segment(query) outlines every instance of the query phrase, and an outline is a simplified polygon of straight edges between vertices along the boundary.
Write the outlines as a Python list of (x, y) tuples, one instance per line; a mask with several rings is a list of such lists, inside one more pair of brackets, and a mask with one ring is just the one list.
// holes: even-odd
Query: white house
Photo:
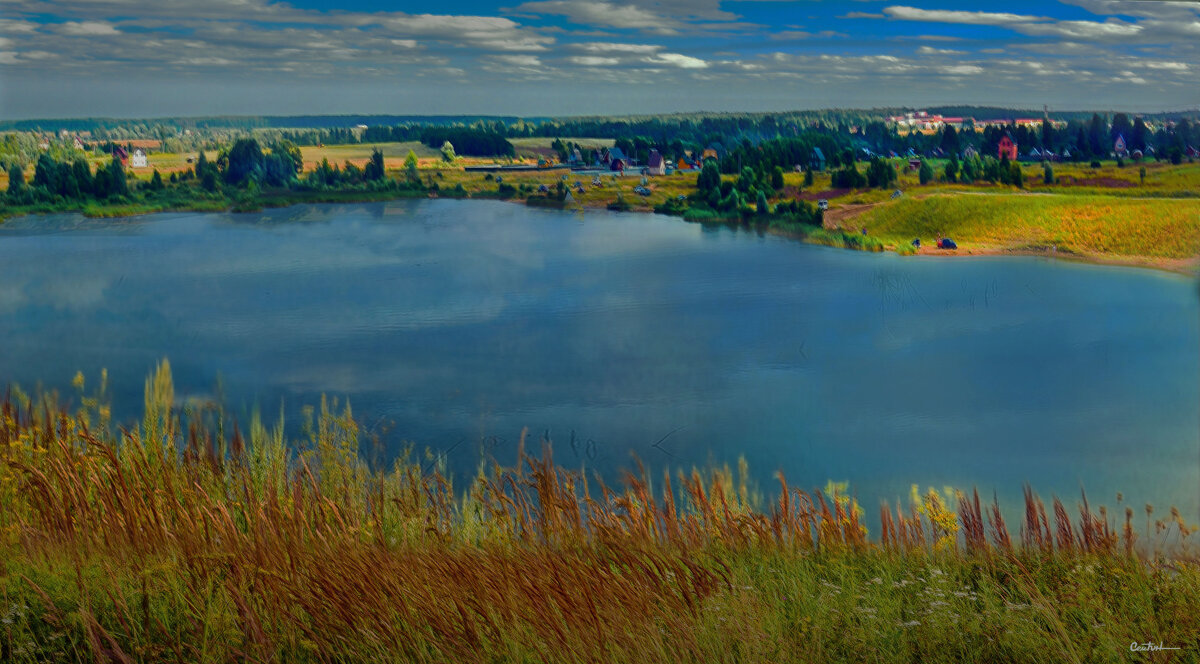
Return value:
[(136, 168), (145, 168), (148, 164), (147, 156), (143, 149), (139, 148), (134, 151), (134, 152), (131, 158), (131, 167)]

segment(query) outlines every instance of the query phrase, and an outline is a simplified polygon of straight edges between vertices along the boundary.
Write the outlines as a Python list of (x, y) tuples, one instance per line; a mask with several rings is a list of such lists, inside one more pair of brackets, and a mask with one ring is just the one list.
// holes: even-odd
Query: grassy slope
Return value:
[(1156, 526), (1153, 560), (1133, 555), (1134, 528), (1083, 508), (1076, 520), (1056, 501), (1051, 515), (1034, 496), (1027, 500), (1029, 541), (1006, 546), (1008, 527), (969, 500), (955, 510), (931, 491), (906, 514), (888, 512), (885, 532), (869, 540), (849, 500), (781, 487), (778, 500), (763, 506), (729, 468), (661, 479), (661, 493), (650, 490), (648, 478), (632, 478), (625, 489), (603, 490), (593, 478), (555, 466), (550, 456), (518, 455), (516, 468), (492, 467), (458, 489), (432, 471), (437, 465), (404, 458), (389, 471), (370, 471), (357, 457), (361, 434), (349, 411), (322, 404), (302, 453), (254, 419), (245, 437), (214, 432), (219, 410), (192, 415), (210, 425), (183, 428), (165, 364), (146, 383), (146, 417), (117, 444), (102, 396), (80, 394), (84, 409), (74, 415), (17, 399), (3, 403), (0, 428), (0, 659), (7, 661), (163, 661), (672, 662), (990, 662), (1129, 661), (1129, 643), (1149, 640), (1183, 648), (1185, 658), (1200, 649), (1200, 567), (1182, 522), (1172, 516)]
[(877, 206), (852, 220), (854, 224), (868, 227), (870, 233), (901, 242), (918, 236), (926, 241), (943, 236), (954, 237), (965, 248), (973, 244), (1018, 248), (1055, 246), (1062, 250), (1092, 255), (1101, 254), (1179, 258), (1195, 256), (1200, 249), (1200, 199), (1136, 199), (1075, 195), (1002, 194), (998, 195), (941, 194), (920, 198), (910, 195), (892, 203)]

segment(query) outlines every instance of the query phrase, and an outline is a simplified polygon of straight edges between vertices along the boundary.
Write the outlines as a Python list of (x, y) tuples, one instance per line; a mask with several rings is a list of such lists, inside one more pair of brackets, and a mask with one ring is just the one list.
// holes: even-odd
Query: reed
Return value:
[(90, 397), (74, 412), (48, 397), (31, 399), (11, 389), (0, 409), (0, 661), (196, 662), (253, 661), (577, 662), (780, 661), (1116, 661), (1134, 640), (1200, 649), (1200, 567), (1178, 510), (1156, 524), (1151, 548), (1135, 546), (1131, 509), (1121, 529), (1083, 500), (1077, 519), (1055, 498), (1052, 525), (1042, 501), (1027, 486), (1019, 545), (1010, 537), (997, 502), (982, 506), (978, 494), (916, 493), (907, 509), (883, 507), (879, 539), (869, 539), (860, 508), (841, 486), (807, 492), (789, 485), (781, 473), (775, 497), (763, 506), (747, 486), (746, 468), (664, 472), (656, 490), (645, 468), (626, 473), (620, 487), (556, 464), (549, 444), (531, 454), (522, 440), (512, 466), (487, 463), (461, 487), (406, 451), (388, 470), (367, 467), (358, 452), (362, 435), (348, 406), (325, 400), (311, 412), (307, 441), (286, 441), (282, 421), (268, 427), (255, 415), (245, 433), (214, 408), (175, 408), (170, 370), (165, 361), (146, 382), (144, 419), (126, 429), (110, 429), (102, 397)]

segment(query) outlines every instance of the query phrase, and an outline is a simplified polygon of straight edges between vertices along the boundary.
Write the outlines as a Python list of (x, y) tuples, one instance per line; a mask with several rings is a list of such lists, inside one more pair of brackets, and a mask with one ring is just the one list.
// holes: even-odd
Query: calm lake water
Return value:
[(1015, 504), (1024, 484), (1074, 500), (1084, 485), (1092, 501), (1113, 507), (1119, 490), (1133, 506), (1177, 504), (1193, 519), (1200, 515), (1200, 304), (1195, 280), (1148, 270), (1091, 266), (1031, 258), (906, 258), (831, 249), (653, 215), (555, 212), (496, 202), (423, 200), (369, 205), (303, 206), (251, 214), (169, 214), (110, 221), (64, 216), (19, 219), (0, 225), (0, 381), (46, 385), (71, 395), (70, 379), (82, 369), (93, 385), (102, 366), (108, 369), (117, 414), (139, 414), (143, 379), (163, 356), (172, 361), (178, 394), (206, 397), (219, 381), (226, 403), (243, 417), (255, 403), (270, 414), (284, 402), (294, 425), (300, 405), (317, 403), (322, 393), (350, 398), (357, 417), (396, 450), (404, 440), (446, 451), (456, 472), (470, 472), (483, 448), (509, 463), (522, 428), (554, 440), (557, 460), (610, 473), (638, 456), (654, 468), (748, 461), (755, 478), (770, 492), (778, 468), (796, 485), (819, 488), (829, 480), (848, 481), (871, 513), (879, 500), (907, 496), (910, 485), (972, 487)]

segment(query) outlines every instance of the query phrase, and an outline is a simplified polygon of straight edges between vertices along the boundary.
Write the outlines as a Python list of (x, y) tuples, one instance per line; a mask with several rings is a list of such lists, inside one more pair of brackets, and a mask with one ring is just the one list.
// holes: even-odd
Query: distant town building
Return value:
[(134, 168), (144, 168), (148, 166), (148, 161), (146, 153), (140, 147), (134, 151), (131, 159), (130, 166)]

